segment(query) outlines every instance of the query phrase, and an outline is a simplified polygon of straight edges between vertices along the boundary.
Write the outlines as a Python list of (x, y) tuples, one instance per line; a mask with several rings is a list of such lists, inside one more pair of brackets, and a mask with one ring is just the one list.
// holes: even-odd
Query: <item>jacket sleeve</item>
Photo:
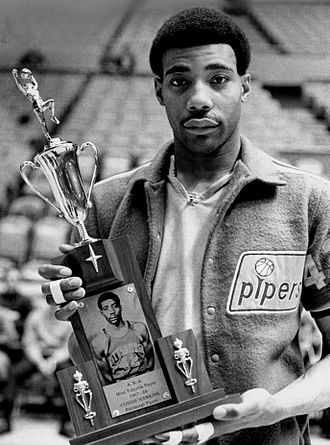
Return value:
[(312, 208), (309, 231), (309, 245), (306, 257), (303, 280), (302, 301), (305, 308), (310, 311), (316, 311), (330, 308), (330, 183), (324, 180), (324, 187), (315, 192), (311, 199)]

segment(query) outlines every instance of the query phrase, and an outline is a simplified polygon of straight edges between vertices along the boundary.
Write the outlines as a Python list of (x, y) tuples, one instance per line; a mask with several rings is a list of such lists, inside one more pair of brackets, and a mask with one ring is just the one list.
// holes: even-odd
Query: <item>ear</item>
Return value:
[(158, 101), (161, 106), (165, 106), (164, 105), (162, 90), (163, 86), (162, 81), (160, 78), (154, 78), (154, 85), (156, 97)]
[(251, 75), (247, 73), (242, 76), (241, 77), (242, 88), (241, 97), (241, 101), (244, 102), (246, 101), (251, 92)]

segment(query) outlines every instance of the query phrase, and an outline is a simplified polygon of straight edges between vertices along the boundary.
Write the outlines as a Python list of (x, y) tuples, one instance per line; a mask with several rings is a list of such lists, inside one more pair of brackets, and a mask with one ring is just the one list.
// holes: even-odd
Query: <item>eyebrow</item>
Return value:
[[(212, 64), (208, 64), (205, 68), (206, 71), (223, 70), (227, 71), (228, 72), (233, 72), (234, 70), (230, 67), (224, 64), (218, 63), (210, 63)], [(189, 66), (183, 65), (174, 65), (174, 66), (170, 68), (165, 72), (165, 76), (168, 75), (175, 73), (182, 73), (189, 72), (190, 70)]]

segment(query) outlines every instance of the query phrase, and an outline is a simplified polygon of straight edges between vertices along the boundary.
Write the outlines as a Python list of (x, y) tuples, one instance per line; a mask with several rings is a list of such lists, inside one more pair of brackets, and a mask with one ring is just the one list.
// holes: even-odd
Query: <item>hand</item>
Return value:
[[(42, 284), (41, 290), (46, 299), (47, 303), (52, 305), (56, 304), (51, 293), (50, 286), (51, 281), (60, 280), (59, 286), (65, 300), (70, 303), (62, 306), (56, 311), (56, 318), (60, 320), (68, 320), (77, 309), (79, 305), (77, 301), (85, 295), (85, 291), (82, 287), (82, 280), (78, 277), (72, 277), (72, 272), (70, 268), (62, 266), (47, 264), (40, 267), (38, 271), (40, 275), (48, 281)], [(71, 251), (74, 247), (66, 244), (60, 245), (60, 251), (65, 254)]]
[(270, 394), (267, 390), (260, 388), (255, 388), (242, 393), (242, 402), (237, 404), (228, 404), (220, 405), (213, 410), (213, 415), (217, 422), (213, 422), (215, 429), (214, 437), (229, 433), (231, 433), (246, 428), (251, 428), (264, 426), (273, 424), (283, 419), (284, 417), (276, 401), (276, 397)]
[[(215, 421), (212, 422), (212, 429), (210, 428), (211, 422), (198, 424), (195, 427), (182, 429), (182, 436), (177, 441), (178, 434), (170, 438), (170, 436), (174, 431), (156, 435), (152, 438), (149, 438), (142, 441), (143, 444), (181, 445), (189, 443), (191, 444), (204, 443), (211, 438), (234, 432), (245, 428), (258, 427), (273, 424), (283, 419), (279, 416), (280, 411), (275, 402), (275, 397), (271, 395), (265, 389), (257, 388), (248, 391), (242, 394), (242, 402), (237, 404), (232, 403), (220, 405), (214, 409), (213, 414)], [(200, 437), (198, 430), (207, 432), (202, 435), (207, 438), (199, 443)]]

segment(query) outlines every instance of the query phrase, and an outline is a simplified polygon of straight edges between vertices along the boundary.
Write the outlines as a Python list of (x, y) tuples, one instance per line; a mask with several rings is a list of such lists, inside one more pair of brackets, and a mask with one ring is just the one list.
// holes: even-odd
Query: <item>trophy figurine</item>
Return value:
[(92, 426), (94, 425), (94, 420), (93, 420), (96, 415), (96, 413), (91, 410), (92, 398), (93, 394), (89, 387), (89, 383), (85, 380), (82, 380), (83, 376), (82, 373), (77, 370), (74, 374), (73, 377), (76, 382), (73, 386), (73, 390), (76, 394), (75, 399), (80, 406), (84, 409), (85, 413), (84, 418), (90, 421)]
[[(77, 227), (81, 239), (78, 245), (89, 244), (96, 240), (88, 236), (84, 222), (87, 217), (88, 210), (91, 206), (90, 195), (95, 182), (98, 159), (98, 155), (97, 150), (94, 144), (90, 142), (83, 143), (80, 147), (72, 142), (64, 141), (59, 138), (52, 138), (49, 133), (45, 116), (45, 111), (50, 110), (50, 119), (56, 124), (60, 124), (59, 120), (55, 116), (55, 104), (53, 99), (43, 100), (40, 95), (38, 89), (38, 84), (31, 71), (24, 67), (20, 72), (16, 69), (12, 70), (13, 77), (18, 88), (27, 98), (32, 104), (34, 112), (42, 128), (43, 133), (47, 141), (42, 151), (34, 156), (33, 161), (24, 161), (20, 168), (21, 175), (31, 190), (59, 212), (68, 222)], [(82, 178), (80, 172), (78, 162), (78, 158), (88, 146), (92, 150), (94, 157), (94, 167), (88, 192), (85, 192)], [(34, 169), (38, 168), (42, 170), (49, 184), (55, 200), (54, 204), (36, 188), (30, 181), (26, 172), (27, 167)]]
[[(212, 415), (213, 408), (224, 403), (238, 403), (241, 399), (239, 394), (225, 394), (223, 387), (213, 388), (195, 338), (192, 329), (164, 337), (161, 333), (140, 269), (128, 236), (123, 235), (112, 238), (95, 240), (88, 235), (85, 225), (91, 203), (91, 193), (94, 185), (98, 160), (96, 147), (89, 141), (79, 146), (73, 143), (50, 137), (44, 113), (50, 112), (50, 119), (56, 124), (60, 123), (55, 116), (54, 99), (42, 100), (38, 90), (38, 84), (29, 69), (22, 69), (19, 73), (15, 68), (12, 73), (18, 88), (31, 103), (46, 140), (44, 149), (35, 155), (33, 161), (25, 161), (20, 168), (22, 177), (32, 191), (56, 209), (70, 223), (78, 229), (80, 240), (75, 248), (63, 256), (53, 259), (53, 263), (69, 266), (73, 276), (79, 276), (82, 280), (86, 293), (80, 301), (79, 308), (70, 318), (80, 352), (80, 362), (56, 373), (76, 432), (76, 437), (70, 440), (70, 445), (124, 445), (207, 418)], [(94, 153), (94, 167), (88, 192), (86, 194), (77, 159), (88, 146)], [(26, 167), (34, 169), (41, 169), (49, 184), (54, 198), (53, 202), (37, 190), (27, 177)], [(51, 284), (52, 302), (58, 304), (66, 303), (59, 286), (60, 280), (53, 280)]]

